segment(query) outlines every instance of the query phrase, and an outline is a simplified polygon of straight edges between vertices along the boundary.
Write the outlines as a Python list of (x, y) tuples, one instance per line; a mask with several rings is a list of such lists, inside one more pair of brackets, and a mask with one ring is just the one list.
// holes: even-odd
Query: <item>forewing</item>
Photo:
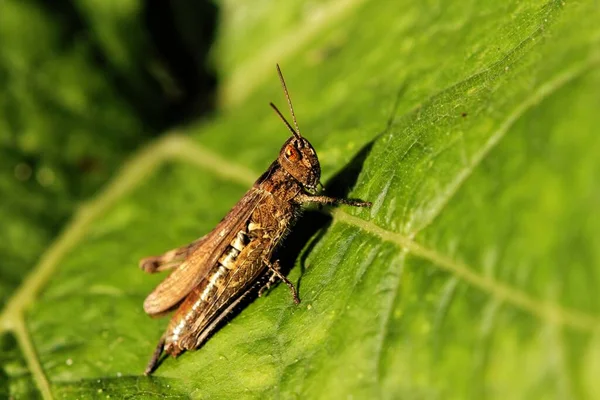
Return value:
[(144, 311), (151, 315), (161, 314), (178, 303), (205, 278), (227, 246), (240, 230), (245, 230), (247, 221), (257, 206), (269, 193), (259, 189), (251, 188), (218, 225), (206, 236), (202, 242), (188, 258), (162, 282), (153, 291), (144, 302)]

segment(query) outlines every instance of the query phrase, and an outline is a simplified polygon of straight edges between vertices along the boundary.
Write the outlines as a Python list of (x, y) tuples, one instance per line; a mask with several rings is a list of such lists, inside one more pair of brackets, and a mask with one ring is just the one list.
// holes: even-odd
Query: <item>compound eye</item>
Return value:
[(290, 145), (287, 145), (285, 149), (285, 155), (288, 160), (293, 162), (297, 162), (300, 158), (300, 155), (298, 151), (294, 146)]

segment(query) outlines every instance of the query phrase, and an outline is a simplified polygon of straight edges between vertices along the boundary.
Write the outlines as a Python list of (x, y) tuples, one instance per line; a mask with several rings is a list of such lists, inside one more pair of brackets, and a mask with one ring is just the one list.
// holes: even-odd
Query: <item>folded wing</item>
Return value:
[(240, 230), (245, 230), (250, 217), (257, 206), (269, 193), (260, 189), (252, 188), (244, 196), (215, 228), (199, 242), (197, 248), (163, 281), (157, 287), (144, 301), (144, 311), (150, 315), (158, 315), (169, 310), (182, 301), (207, 275), (214, 266), (226, 247), (235, 237)]

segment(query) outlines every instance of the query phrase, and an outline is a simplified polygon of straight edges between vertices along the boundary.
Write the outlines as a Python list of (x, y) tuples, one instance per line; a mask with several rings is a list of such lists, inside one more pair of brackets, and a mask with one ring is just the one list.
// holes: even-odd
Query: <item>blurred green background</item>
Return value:
[(205, 117), (214, 107), (216, 76), (214, 64), (208, 61), (208, 51), (215, 38), (219, 10), (214, 3), (205, 1), (54, 1), (4, 1), (0, 8), (0, 211), (2, 270), (0, 303), (20, 282), (80, 203), (98, 191), (127, 157), (140, 146), (171, 128), (192, 119)]

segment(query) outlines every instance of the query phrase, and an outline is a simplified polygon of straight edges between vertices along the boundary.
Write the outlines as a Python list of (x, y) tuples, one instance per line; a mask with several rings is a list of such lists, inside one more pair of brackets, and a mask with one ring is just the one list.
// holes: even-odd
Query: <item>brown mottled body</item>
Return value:
[[(268, 268), (264, 260), (270, 260), (274, 249), (299, 214), (300, 204), (290, 200), (303, 190), (297, 182), (284, 179), (285, 172), (275, 162), (269, 170), (269, 180), (259, 179), (250, 191), (263, 193), (262, 202), (258, 204), (248, 221), (233, 241), (234, 245), (229, 245), (224, 254), (203, 280), (188, 296), (170, 321), (165, 340), (164, 352), (176, 356), (183, 351), (197, 348), (212, 331), (205, 330), (222, 310), (251, 288), (253, 284)], [(237, 239), (242, 236), (246, 241)], [(241, 242), (244, 246), (238, 246)]]
[(312, 202), (324, 204), (344, 204), (361, 207), (371, 205), (367, 202), (333, 198), (313, 194), (320, 183), (320, 165), (312, 145), (300, 133), (281, 71), (277, 68), (293, 118), (296, 129), (292, 128), (275, 106), (271, 104), (293, 135), (284, 144), (277, 159), (218, 225), (207, 235), (186, 246), (169, 251), (162, 255), (143, 259), (140, 263), (141, 268), (147, 272), (156, 272), (168, 269), (175, 269), (145, 300), (144, 309), (149, 315), (159, 316), (177, 308), (145, 371), (148, 375), (155, 369), (163, 352), (173, 356), (198, 348), (244, 297), (259, 284), (265, 287), (278, 279), (283, 281), (290, 287), (295, 301), (300, 302), (293, 284), (279, 270), (278, 260), (273, 260), (273, 253), (300, 213), (302, 204)]

